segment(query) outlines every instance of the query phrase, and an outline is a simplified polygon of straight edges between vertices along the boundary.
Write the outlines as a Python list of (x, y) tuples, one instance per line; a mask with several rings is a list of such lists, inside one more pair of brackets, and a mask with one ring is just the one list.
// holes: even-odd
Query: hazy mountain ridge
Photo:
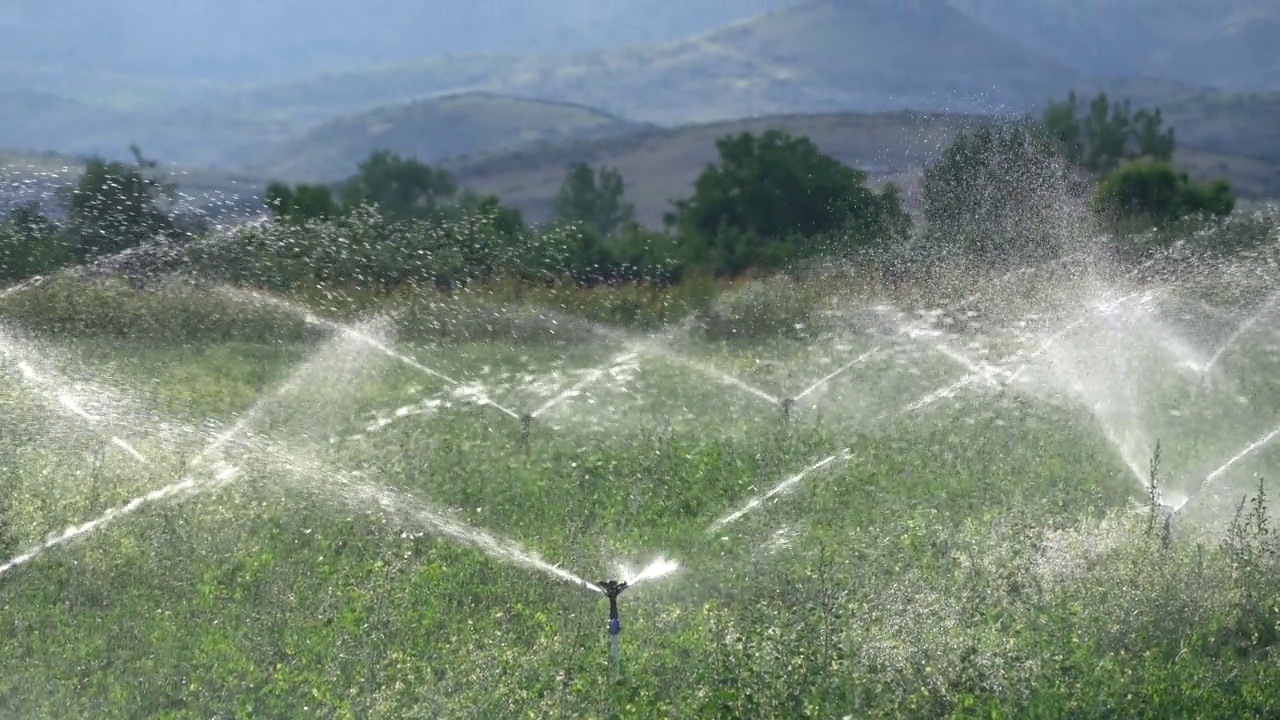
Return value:
[[(1063, 44), (1092, 18), (1110, 18), (1108, 29), (1128, 38), (1175, 36), (1190, 42), (1216, 42), (1265, 27), (1278, 1), (1231, 0), (1225, 5), (1195, 0), (1185, 16), (1154, 10), (1150, 0), (1012, 3), (1008, 0), (812, 0), (754, 0), (733, 8), (707, 0), (657, 11), (636, 0), (607, 5), (576, 0), (558, 15), (547, 14), (550, 0), (518, 6), (488, 40), (516, 31), (535, 34), (577, 18), (623, 17), (638, 27), (614, 28), (622, 21), (601, 23), (598, 41), (658, 33), (659, 26), (688, 28), (763, 9), (772, 11), (664, 42), (589, 50), (566, 40), (555, 51), (420, 56), (361, 69), (317, 59), (301, 79), (250, 84), (192, 80), (177, 83), (95, 67), (60, 75), (54, 66), (0, 66), (0, 91), (6, 91), (6, 113), (0, 113), (0, 146), (125, 157), (129, 143), (138, 141), (151, 156), (188, 165), (283, 167), (267, 155), (275, 148), (316, 148), (307, 135), (353, 149), (361, 145), (358, 115), (398, 111), (393, 106), (474, 91), (584, 105), (622, 119), (676, 125), (783, 114), (902, 110), (1022, 113), (1076, 88), (1088, 94), (1102, 89), (1140, 104), (1162, 106), (1184, 144), (1205, 150), (1269, 158), (1280, 156), (1280, 95), (1243, 97), (1152, 78), (1091, 79), (1071, 66), (1076, 57), (1022, 27), (1062, 27)], [(211, 27), (238, 17), (246, 44), (283, 53), (292, 41), (260, 42), (283, 22), (291, 35), (323, 44), (324, 34), (307, 27), (339, 28), (349, 18), (341, 12), (317, 20), (319, 5), (198, 2), (177, 7), (157, 0), (131, 0), (133, 7), (172, 13), (171, 22), (192, 24), (196, 10), (212, 15)], [(411, 31), (427, 12), (400, 0), (380, 0), (344, 30), (352, 38)], [(0, 24), (0, 37), (10, 37), (49, 12), (49, 5), (23, 0)], [(493, 149), (465, 139), (424, 147), (436, 158)], [(74, 38), (75, 28), (101, 22), (107, 38), (114, 19), (86, 12), (61, 31)], [(457, 22), (483, 17), (496, 4), (480, 2), (450, 11)], [(409, 7), (393, 24), (377, 13)], [(546, 139), (546, 125), (531, 131), (532, 140)], [(284, 21), (310, 7), (293, 26)], [(395, 42), (377, 51), (392, 57)], [(316, 174), (321, 162), (299, 174)]]
[(1181, 0), (1175, 6), (1167, 0), (946, 0), (952, 6), (1005, 36), (1024, 38), (1053, 57), (1087, 73), (1111, 76), (1151, 76), (1239, 91), (1280, 90), (1280, 20), (1280, 0)]
[(298, 138), (274, 145), (249, 155), (241, 165), (245, 171), (278, 178), (332, 181), (351, 176), (359, 162), (375, 150), (386, 149), (427, 162), (435, 162), (449, 157), (489, 151), (499, 152), (530, 144), (624, 134), (645, 128), (643, 124), (631, 122), (589, 107), (481, 93), (465, 93), (380, 108), (324, 123)]
[(416, 57), (507, 51), (598, 48), (654, 41), (708, 29), (763, 10), (784, 6), (786, 0), (682, 0), (656, 9), (650, 0), (614, 0), (604, 3), (588, 0), (472, 0), (466, 3), (408, 0), (271, 0), (122, 0), (86, 4), (69, 13), (66, 4), (35, 0), (10, 0), (0, 24), (0, 65), (54, 64), (70, 72), (83, 67), (153, 77), (243, 82), (304, 76)]

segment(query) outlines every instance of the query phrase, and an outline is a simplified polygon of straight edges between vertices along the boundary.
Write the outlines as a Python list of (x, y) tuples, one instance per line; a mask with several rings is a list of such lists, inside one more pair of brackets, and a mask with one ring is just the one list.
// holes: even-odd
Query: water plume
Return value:
[(189, 476), (180, 481), (136, 497), (125, 503), (110, 509), (93, 519), (78, 525), (69, 526), (59, 534), (48, 539), (40, 545), (30, 549), (0, 565), (0, 575), (35, 559), (44, 552), (97, 530), (136, 511), (146, 505), (190, 491), (205, 490), (230, 481), (238, 472), (237, 468), (228, 466), (221, 469), (214, 477), (213, 481), (200, 482), (195, 477)]
[(718, 519), (711, 524), (709, 531), (714, 533), (735, 522), (760, 506), (768, 500), (795, 487), (808, 475), (829, 465), (834, 462), (847, 460), (853, 455), (849, 449), (844, 449), (821, 460), (805, 468), (799, 472), (783, 480), (765, 492), (751, 498), (741, 508)]
[(1277, 427), (1263, 436), (1248, 445), (1217, 468), (1208, 474), (1199, 487), (1196, 497), (1200, 496), (1213, 484), (1220, 479), (1235, 465), (1242, 460), (1271, 443), (1280, 435), (1280, 427)]
[(347, 475), (338, 474), (324, 477), (325, 491), (335, 494), (347, 501), (374, 505), (391, 516), (439, 534), (447, 539), (471, 546), (498, 560), (541, 572), (551, 577), (597, 592), (603, 592), (596, 585), (562, 567), (548, 562), (514, 542), (473, 527), (428, 504), (387, 487), (381, 487)]
[[(460, 385), (459, 381), (394, 350), (375, 338), (360, 330), (345, 324), (317, 316), (308, 308), (298, 303), (257, 291), (223, 286), (218, 290), (226, 296), (237, 301), (270, 305), (295, 315), (311, 325), (324, 328), (332, 332), (348, 336), (421, 373), (435, 377), (455, 386)], [(519, 416), (504, 408), (500, 408), (517, 418)]]
[(630, 361), (636, 357), (637, 351), (632, 349), (614, 356), (606, 363), (590, 370), (579, 381), (547, 401), (530, 414), (530, 418), (537, 418), (561, 403), (580, 394), (583, 389), (600, 379), (611, 368), (621, 363)]
[[(69, 527), (60, 534), (14, 558), (0, 566), (0, 574), (29, 562), (48, 550), (88, 534), (125, 517), (152, 503), (180, 495), (193, 496), (221, 486), (232, 480), (240, 471), (239, 467), (224, 463), (213, 475), (211, 479), (202, 480), (190, 472), (171, 484), (136, 497), (121, 505), (110, 509), (92, 520)], [(196, 470), (212, 455), (243, 433), (251, 422), (259, 416), (269, 401), (273, 401), (295, 389), (306, 380), (309, 374), (317, 365), (328, 361), (331, 353), (321, 350), (309, 361), (300, 366), (287, 381), (279, 386), (269, 395), (261, 397), (230, 427), (218, 435), (186, 463), (189, 470)]]
[(860, 355), (806, 388), (792, 398), (794, 402), (802, 399), (844, 372), (856, 365), (864, 362), (880, 351), (880, 346), (877, 346), (872, 349)]
[(85, 409), (82, 402), (72, 394), (66, 381), (59, 381), (41, 376), (27, 360), (20, 358), (13, 348), (13, 343), (4, 333), (0, 331), (0, 354), (14, 362), (24, 381), (45, 398), (50, 398), (63, 409), (87, 423), (94, 431), (107, 438), (109, 442), (123, 450), (140, 463), (147, 463), (147, 458), (123, 438), (102, 429), (102, 419)]
[(629, 586), (633, 587), (641, 582), (658, 578), (672, 573), (679, 569), (678, 564), (663, 557), (659, 557), (638, 571), (633, 570), (620, 563), (617, 568), (619, 575)]
[(656, 352), (667, 359), (699, 371), (725, 384), (742, 390), (769, 403), (777, 405), (783, 403), (780, 398), (747, 383), (736, 377), (707, 364), (680, 355), (665, 349)]
[(1235, 329), (1202, 366), (1198, 368), (1202, 373), (1208, 373), (1234, 344), (1255, 325), (1280, 302), (1280, 291), (1271, 295), (1256, 312), (1251, 315)]

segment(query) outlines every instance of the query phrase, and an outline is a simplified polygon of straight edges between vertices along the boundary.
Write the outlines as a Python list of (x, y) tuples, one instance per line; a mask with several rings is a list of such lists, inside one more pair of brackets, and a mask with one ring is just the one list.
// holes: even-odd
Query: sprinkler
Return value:
[(792, 410), (795, 404), (795, 398), (787, 397), (781, 401), (782, 414), (784, 421), (789, 420), (790, 419)]
[(610, 658), (614, 665), (615, 678), (617, 673), (617, 664), (619, 660), (619, 638), (621, 627), (617, 604), (617, 598), (628, 586), (627, 581), (605, 580), (598, 583), (598, 585), (610, 602), (609, 614), (608, 631), (610, 638)]
[(521, 430), (521, 443), (527, 446), (529, 443), (531, 431), (531, 426), (534, 419), (532, 413), (524, 413), (519, 419)]

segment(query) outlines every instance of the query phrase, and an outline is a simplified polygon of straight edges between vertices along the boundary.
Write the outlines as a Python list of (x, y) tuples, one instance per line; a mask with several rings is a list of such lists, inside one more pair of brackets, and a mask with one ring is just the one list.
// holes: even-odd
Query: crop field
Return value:
[[(1280, 711), (1280, 605), (1269, 511), (1256, 495), (1280, 460), (1280, 316), (1273, 249), (1175, 274), (1036, 270), (967, 284), (970, 292), (882, 292), (837, 269), (816, 280), (763, 279), (724, 291), (710, 307), (646, 332), (589, 320), (564, 308), (486, 300), (484, 293), (403, 293), (361, 310), (177, 278), (138, 291), (115, 279), (59, 278), (0, 297), (0, 713), (6, 717), (676, 717), (1102, 717), (1263, 716)], [(600, 580), (631, 580), (618, 602), (622, 629), (613, 658)]]

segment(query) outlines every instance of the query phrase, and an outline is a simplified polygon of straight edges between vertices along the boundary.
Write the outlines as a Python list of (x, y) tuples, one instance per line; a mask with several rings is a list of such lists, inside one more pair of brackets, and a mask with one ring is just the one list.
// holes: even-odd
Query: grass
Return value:
[[(1099, 418), (1160, 433), (1167, 488), (1184, 489), (1275, 423), (1276, 377), (1266, 322), (1225, 355), (1218, 383), (1201, 389), (1146, 346), (1157, 323), (1137, 313), (1122, 318), (1134, 349), (1116, 345), (1101, 318), (1065, 344), (1056, 362), (1123, 356), (1132, 373), (1109, 390), (1139, 389), (1127, 416), (1103, 413), (1039, 390), (998, 393), (975, 387), (909, 416), (897, 409), (966, 372), (921, 341), (865, 332), (879, 289), (833, 272), (801, 283), (782, 279), (673, 289), (662, 302), (648, 287), (574, 292), (492, 285), (448, 298), (417, 292), (337, 304), (301, 298), (331, 317), (395, 316), (367, 326), (417, 361), (459, 380), (458, 388), (351, 340), (308, 327), (291, 314), (180, 284), (137, 293), (116, 282), (63, 281), (0, 299), (5, 319), (0, 547), (8, 557), (112, 506), (190, 475), (204, 482), (227, 465), (240, 469), (235, 480), (141, 509), (0, 576), (0, 713), (17, 717), (1106, 717), (1273, 716), (1280, 701), (1275, 537), (1258, 512), (1222, 537), (1237, 498), (1259, 490), (1253, 475), (1274, 468), (1274, 451), (1251, 455), (1222, 482), (1223, 498), (1177, 525), (1169, 548), (1147, 532), (1142, 489)], [(665, 554), (682, 568), (622, 595), (622, 661), (616, 682), (607, 663), (604, 599), (529, 567), (504, 561), (441, 531), (442, 518), (468, 523), (593, 580)], [(712, 365), (783, 397), (879, 344), (884, 351), (835, 378), (783, 423), (778, 408), (635, 343), (648, 338), (650, 347)], [(545, 403), (601, 366), (607, 371), (534, 421), (526, 444), (515, 420), (474, 400), (476, 390), (521, 414)], [(721, 528), (715, 523), (797, 471), (843, 448), (849, 453)], [(1203, 296), (1238, 317), (1254, 306), (1257, 289), (1236, 279), (1235, 306), (1203, 287), (1178, 294), (1185, 303)], [(628, 298), (646, 311), (655, 335), (600, 322)], [(979, 305), (974, 321), (1002, 327), (1017, 303)], [(244, 426), (221, 449), (193, 459), (238, 419)], [(70, 393), (98, 420), (74, 417), (55, 395)], [(120, 435), (149, 459), (141, 465), (107, 441)], [(20, 379), (19, 358), (45, 380), (44, 391)], [(975, 354), (976, 329), (946, 341)], [(1201, 350), (1222, 336), (1186, 329)], [(1158, 320), (1173, 323), (1181, 304), (1159, 306)]]

